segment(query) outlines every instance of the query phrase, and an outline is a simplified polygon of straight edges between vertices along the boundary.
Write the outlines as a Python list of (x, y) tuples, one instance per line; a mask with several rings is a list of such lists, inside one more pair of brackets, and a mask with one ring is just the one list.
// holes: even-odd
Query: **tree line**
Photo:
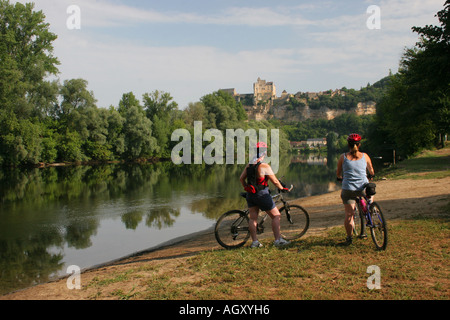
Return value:
[(33, 4), (11, 3), (7, 0), (0, 0), (0, 166), (34, 165), (39, 163), (130, 160), (154, 158), (168, 158), (176, 142), (171, 142), (171, 133), (176, 129), (187, 129), (193, 131), (194, 121), (203, 121), (203, 128), (232, 129), (281, 129), (280, 150), (289, 150), (289, 142), (329, 136), (333, 144), (340, 145), (345, 144), (345, 136), (352, 132), (360, 132), (365, 138), (365, 145), (372, 153), (381, 154), (389, 149), (396, 149), (399, 155), (406, 157), (431, 146), (442, 145), (450, 126), (450, 79), (449, 0), (445, 2), (444, 9), (436, 14), (441, 26), (412, 27), (420, 37), (415, 47), (406, 50), (401, 60), (399, 72), (358, 91), (341, 88), (344, 94), (333, 97), (323, 96), (314, 102), (309, 101), (314, 109), (316, 103), (333, 108), (347, 109), (355, 106), (356, 100), (373, 100), (377, 102), (377, 115), (370, 117), (359, 117), (349, 114), (345, 114), (331, 121), (313, 120), (296, 123), (283, 123), (279, 121), (249, 121), (242, 104), (223, 91), (212, 92), (181, 111), (169, 93), (156, 90), (146, 93), (139, 99), (132, 92), (124, 93), (117, 105), (99, 109), (93, 92), (88, 89), (88, 83), (85, 79), (48, 80), (58, 75), (59, 60), (53, 54), (53, 43), (57, 36), (49, 31), (49, 26), (42, 11), (35, 11)]
[(349, 111), (356, 108), (359, 102), (373, 102), (378, 103), (384, 95), (389, 84), (389, 77), (385, 77), (372, 85), (369, 82), (366, 87), (362, 87), (360, 90), (350, 89), (344, 87), (340, 89), (338, 94), (332, 96), (332, 91), (330, 90), (316, 99), (307, 98), (307, 103), (311, 109), (319, 109), (323, 107), (333, 110), (344, 110)]
[(377, 114), (369, 130), (369, 148), (375, 152), (381, 154), (394, 149), (402, 157), (408, 157), (424, 149), (435, 147), (442, 147), (450, 130), (450, 1), (446, 0), (443, 9), (436, 14), (440, 25), (428, 25), (424, 27), (412, 27), (412, 31), (418, 34), (419, 39), (414, 47), (406, 49), (400, 62), (399, 72), (390, 77), (390, 84), (386, 93), (377, 106)]
[[(274, 129), (269, 122), (246, 122), (247, 115), (241, 104), (236, 102), (232, 96), (220, 91), (205, 95), (197, 103), (192, 103), (184, 110), (179, 110), (178, 106), (169, 93), (156, 90), (145, 94), (139, 100), (132, 92), (124, 93), (117, 106), (111, 106), (107, 109), (97, 107), (94, 93), (88, 89), (88, 83), (85, 79), (56, 80), (48, 80), (50, 76), (57, 77), (59, 61), (53, 54), (53, 42), (58, 36), (49, 31), (49, 26), (42, 11), (35, 11), (32, 3), (23, 4), (0, 0), (0, 165), (7, 166), (32, 165), (39, 163), (129, 160), (170, 157), (170, 151), (174, 144), (171, 140), (171, 134), (175, 129), (184, 128), (192, 131), (194, 121), (203, 121), (203, 128), (216, 128), (220, 130), (236, 128), (257, 128)], [(284, 139), (284, 146), (289, 143)]]

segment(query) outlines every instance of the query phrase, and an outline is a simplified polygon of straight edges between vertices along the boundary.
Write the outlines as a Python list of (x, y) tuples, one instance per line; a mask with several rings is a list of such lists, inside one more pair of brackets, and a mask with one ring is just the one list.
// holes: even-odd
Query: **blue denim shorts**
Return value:
[(246, 201), (247, 199), (248, 208), (254, 207), (258, 207), (260, 210), (265, 211), (269, 211), (275, 208), (275, 204), (269, 192), (269, 191), (268, 187), (254, 194), (248, 193), (247, 194)]

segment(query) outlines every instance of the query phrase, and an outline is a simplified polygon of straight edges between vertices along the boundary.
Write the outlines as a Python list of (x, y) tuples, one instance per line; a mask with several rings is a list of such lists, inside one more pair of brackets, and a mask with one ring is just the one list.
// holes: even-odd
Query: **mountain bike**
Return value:
[(364, 196), (357, 197), (354, 215), (354, 226), (353, 230), (354, 234), (357, 238), (364, 238), (368, 236), (365, 233), (365, 228), (369, 227), (372, 239), (377, 249), (382, 250), (386, 249), (388, 242), (388, 233), (387, 224), (380, 207), (377, 202), (373, 202), (366, 195)]
[[(232, 210), (225, 213), (218, 219), (215, 228), (215, 235), (216, 239), (221, 246), (227, 249), (233, 249), (241, 247), (247, 242), (250, 237), (249, 222), (249, 209), (243, 210)], [(271, 197), (276, 204), (283, 204), (279, 210), (281, 214), (280, 226), (282, 238), (289, 241), (301, 238), (308, 231), (310, 218), (308, 212), (302, 207), (298, 205), (291, 205), (284, 198), (281, 192)], [(261, 234), (265, 232), (265, 228), (264, 224), (269, 214), (265, 213), (258, 219), (257, 228), (257, 235)], [(246, 198), (246, 193), (240, 193), (242, 197)], [(289, 191), (293, 189), (292, 185)]]

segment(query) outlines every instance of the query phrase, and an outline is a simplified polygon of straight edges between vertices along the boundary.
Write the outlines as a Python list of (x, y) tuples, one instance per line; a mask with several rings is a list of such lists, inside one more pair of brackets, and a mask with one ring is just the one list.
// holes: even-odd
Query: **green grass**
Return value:
[(450, 145), (445, 148), (440, 150), (431, 150), (425, 151), (415, 157), (399, 162), (397, 165), (384, 170), (377, 174), (378, 178), (382, 176), (391, 179), (438, 179), (450, 176)]
[[(201, 285), (187, 295), (179, 296), (188, 299), (305, 299), (448, 299), (449, 281), (448, 267), (449, 251), (449, 244), (448, 240), (449, 224), (441, 220), (415, 220), (396, 223), (390, 227), (390, 244), (386, 251), (376, 251), (370, 239), (357, 241), (350, 247), (341, 247), (336, 245), (345, 237), (342, 228), (336, 228), (324, 237), (311, 237), (293, 244), (288, 248), (280, 250), (268, 244), (266, 249), (254, 250), (246, 248), (235, 251), (223, 251), (204, 253), (190, 260), (190, 272), (200, 272), (207, 271), (201, 281)], [(366, 272), (369, 265), (377, 265), (382, 269), (381, 290), (368, 290), (366, 283), (369, 276)]]
[[(370, 238), (363, 240), (357, 240), (350, 247), (342, 247), (337, 245), (345, 236), (343, 228), (332, 228), (325, 236), (305, 238), (282, 249), (275, 248), (270, 242), (264, 243), (266, 247), (258, 249), (243, 248), (235, 250), (217, 250), (205, 252), (179, 262), (176, 267), (164, 271), (160, 268), (151, 268), (149, 276), (141, 276), (142, 269), (130, 270), (123, 274), (118, 274), (111, 278), (100, 281), (93, 280), (92, 286), (96, 286), (100, 291), (111, 283), (133, 279), (134, 283), (131, 289), (116, 289), (110, 294), (112, 298), (123, 299), (184, 300), (292, 300), (377, 299), (402, 300), (416, 299), (429, 300), (445, 300), (450, 298), (450, 278), (448, 269), (450, 217), (444, 214), (441, 219), (429, 219), (418, 217), (412, 220), (397, 221), (389, 225), (389, 244), (386, 251), (377, 251)], [(367, 285), (368, 274), (366, 269), (372, 265), (377, 265), (381, 271), (381, 290), (368, 290)]]

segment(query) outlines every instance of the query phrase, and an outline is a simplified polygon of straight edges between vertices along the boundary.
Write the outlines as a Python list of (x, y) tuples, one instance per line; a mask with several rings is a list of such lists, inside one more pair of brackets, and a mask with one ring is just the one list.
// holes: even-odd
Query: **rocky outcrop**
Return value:
[(372, 115), (376, 114), (376, 103), (371, 101), (369, 102), (362, 102), (358, 103), (357, 107), (349, 111), (338, 109), (331, 109), (324, 107), (317, 109), (312, 109), (307, 105), (295, 108), (285, 104), (279, 105), (272, 103), (268, 103), (264, 106), (258, 105), (260, 106), (245, 107), (250, 120), (264, 120), (275, 119), (289, 121), (297, 121), (299, 122), (311, 119), (312, 120), (320, 119), (331, 120), (345, 113), (352, 113), (359, 116), (366, 115)]

